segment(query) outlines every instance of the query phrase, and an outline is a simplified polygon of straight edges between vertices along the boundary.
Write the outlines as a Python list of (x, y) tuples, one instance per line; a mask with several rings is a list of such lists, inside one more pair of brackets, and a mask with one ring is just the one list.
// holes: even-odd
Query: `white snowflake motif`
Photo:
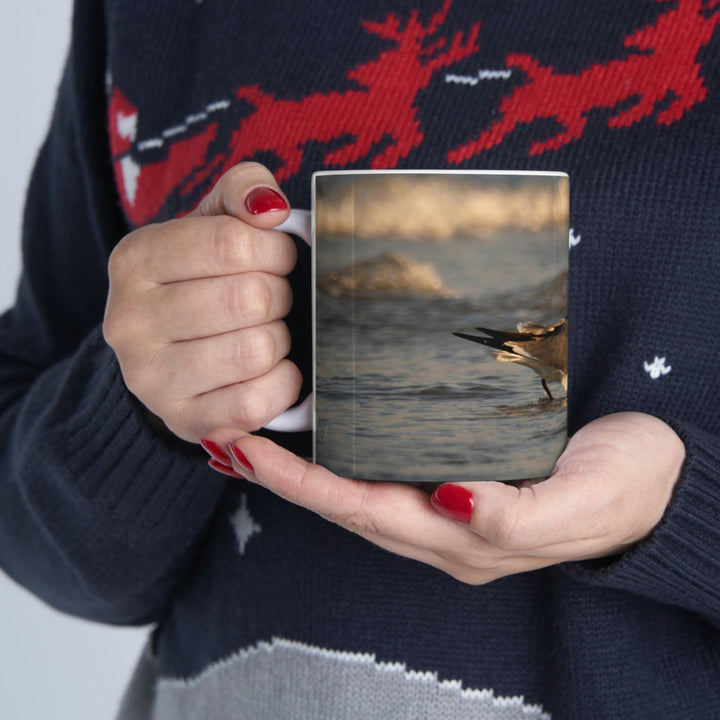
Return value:
[(259, 534), (262, 528), (253, 518), (250, 513), (247, 506), (247, 496), (243, 494), (240, 505), (234, 514), (229, 518), (236, 536), (239, 554), (244, 555), (247, 543), (253, 535)]
[(644, 362), (644, 371), (649, 374), (651, 379), (655, 380), (664, 375), (667, 375), (673, 367), (665, 364), (666, 358), (664, 357), (660, 358), (656, 355), (652, 363)]
[(582, 236), (578, 234), (577, 236), (575, 233), (574, 228), (569, 228), (569, 248), (573, 248), (579, 244), (582, 238)]

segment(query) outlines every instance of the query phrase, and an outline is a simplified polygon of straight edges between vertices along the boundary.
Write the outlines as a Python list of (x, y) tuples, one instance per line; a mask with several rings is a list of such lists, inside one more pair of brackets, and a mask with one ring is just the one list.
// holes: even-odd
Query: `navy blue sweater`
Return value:
[[(124, 704), (122, 717), (465, 718), (716, 718), (720, 716), (720, 390), (718, 322), (720, 259), (720, 4), (695, 0), (579, 3), (574, 0), (385, 0), (243, 3), (226, 0), (77, 1), (72, 45), (50, 129), (29, 188), (23, 240), (24, 266), (16, 304), (0, 321), (0, 568), (62, 611), (112, 624), (156, 623), (153, 639)], [(260, 160), (273, 170), (294, 206), (309, 206), (309, 173), (322, 168), (467, 168), (565, 171), (571, 178), (569, 431), (620, 409), (651, 413), (671, 424), (686, 443), (687, 461), (668, 509), (652, 536), (621, 556), (558, 566), (471, 588), (427, 566), (389, 554), (256, 486), (226, 480), (207, 468), (203, 452), (158, 428), (125, 387), (113, 352), (101, 338), (109, 252), (130, 228), (188, 213), (228, 167), (244, 159)], [(293, 280), (292, 357), (310, 378), (308, 256), (303, 247)], [(308, 452), (307, 434), (281, 439), (297, 452)]]

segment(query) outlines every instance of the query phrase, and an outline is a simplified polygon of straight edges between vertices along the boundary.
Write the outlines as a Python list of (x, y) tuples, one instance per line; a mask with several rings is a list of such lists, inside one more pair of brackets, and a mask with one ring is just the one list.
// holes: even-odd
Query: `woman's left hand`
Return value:
[(264, 438), (226, 430), (215, 431), (210, 439), (230, 452), (234, 472), (292, 502), (302, 506), (388, 550), (431, 565), (468, 584), (483, 584), (501, 577), (567, 561), (601, 557), (627, 550), (649, 535), (664, 514), (685, 459), (685, 447), (675, 432), (661, 420), (641, 413), (617, 413), (591, 422), (572, 437), (549, 478), (514, 484), (495, 482), (473, 482), (440, 485), (431, 496), (417, 487), (402, 483), (370, 482), (342, 478), (324, 468), (305, 461)]

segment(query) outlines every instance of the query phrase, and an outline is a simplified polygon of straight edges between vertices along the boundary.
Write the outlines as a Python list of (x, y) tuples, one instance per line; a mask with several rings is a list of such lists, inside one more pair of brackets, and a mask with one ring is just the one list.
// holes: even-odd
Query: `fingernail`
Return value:
[(273, 211), (284, 210), (288, 208), (288, 204), (282, 195), (278, 192), (270, 187), (261, 186), (255, 188), (249, 192), (245, 199), (245, 204), (247, 209), (251, 214), (255, 215)]
[(432, 505), (442, 514), (448, 517), (465, 523), (469, 523), (472, 517), (475, 504), (473, 494), (468, 490), (462, 487), (451, 484), (445, 484), (436, 489), (431, 498)]
[(236, 479), (245, 480), (246, 478), (233, 470), (233, 469), (224, 465), (216, 460), (212, 459), (208, 459), (208, 465), (214, 470), (222, 474)]
[(245, 455), (238, 447), (233, 444), (229, 444), (228, 448), (231, 454), (239, 465), (246, 471), (250, 473), (254, 473), (254, 469), (252, 465)]
[(201, 439), (200, 444), (211, 457), (218, 462), (227, 467), (232, 467), (232, 463), (231, 459), (223, 450), (219, 444), (207, 439)]

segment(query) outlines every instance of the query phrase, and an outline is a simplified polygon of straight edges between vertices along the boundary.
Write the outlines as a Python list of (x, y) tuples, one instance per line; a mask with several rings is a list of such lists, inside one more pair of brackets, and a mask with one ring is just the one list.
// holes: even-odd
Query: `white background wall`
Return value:
[[(146, 630), (108, 628), (64, 616), (48, 608), (0, 573), (0, 718), (7, 720), (101, 720), (113, 718), (120, 696), (144, 641)], [(21, 211), (28, 175), (38, 147), (45, 133), (69, 38), (72, 0), (0, 0), (0, 311), (11, 305), (19, 267), (19, 234)]]

